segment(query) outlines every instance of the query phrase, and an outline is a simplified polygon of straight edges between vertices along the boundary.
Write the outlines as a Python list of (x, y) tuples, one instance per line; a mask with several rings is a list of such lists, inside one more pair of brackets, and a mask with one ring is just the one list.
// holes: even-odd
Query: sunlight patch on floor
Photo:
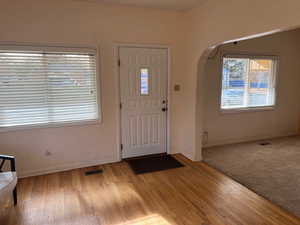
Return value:
[(153, 215), (148, 216), (136, 219), (125, 223), (119, 224), (120, 225), (171, 225), (170, 223), (161, 216), (157, 214), (153, 214)]

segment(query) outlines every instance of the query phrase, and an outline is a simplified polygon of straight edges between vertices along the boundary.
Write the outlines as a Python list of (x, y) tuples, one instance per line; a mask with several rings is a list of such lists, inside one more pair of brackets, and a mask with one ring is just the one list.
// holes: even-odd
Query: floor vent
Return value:
[(262, 146), (268, 145), (271, 145), (271, 143), (269, 142), (262, 142), (258, 144)]
[(103, 170), (99, 169), (95, 170), (92, 170), (85, 172), (86, 177), (87, 176), (97, 174), (103, 173)]

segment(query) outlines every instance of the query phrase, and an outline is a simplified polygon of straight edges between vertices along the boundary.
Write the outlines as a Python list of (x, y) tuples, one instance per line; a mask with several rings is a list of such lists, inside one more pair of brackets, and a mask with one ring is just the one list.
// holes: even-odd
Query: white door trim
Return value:
[(169, 46), (163, 45), (140, 44), (133, 44), (115, 43), (113, 49), (113, 59), (114, 73), (116, 77), (116, 98), (117, 116), (116, 114), (117, 122), (117, 145), (118, 161), (122, 161), (121, 140), (121, 113), (120, 106), (121, 102), (120, 89), (120, 79), (119, 60), (120, 56), (119, 55), (119, 49), (122, 47), (143, 48), (147, 48), (166, 49), (168, 53), (168, 62), (167, 69), (168, 67), (167, 80), (167, 96), (168, 100), (167, 121), (167, 132), (166, 136), (167, 140), (167, 154), (171, 154), (170, 148), (171, 140), (170, 136), (171, 124), (170, 124), (172, 100), (171, 97), (171, 49)]

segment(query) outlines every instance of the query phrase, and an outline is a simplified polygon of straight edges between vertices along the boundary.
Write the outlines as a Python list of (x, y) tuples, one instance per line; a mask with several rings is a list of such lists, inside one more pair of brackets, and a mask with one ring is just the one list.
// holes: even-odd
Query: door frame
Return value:
[(114, 72), (116, 79), (116, 105), (117, 111), (116, 109), (117, 115), (116, 114), (117, 122), (117, 145), (118, 161), (122, 161), (122, 155), (121, 144), (122, 138), (121, 134), (122, 130), (121, 123), (121, 111), (120, 106), (121, 102), (120, 87), (120, 73), (119, 60), (120, 56), (119, 51), (120, 53), (120, 48), (124, 47), (139, 48), (144, 48), (163, 49), (167, 50), (167, 71), (168, 69), (167, 76), (167, 89), (168, 107), (167, 114), (166, 137), (166, 153), (169, 154), (171, 153), (170, 150), (171, 139), (170, 134), (170, 127), (171, 109), (170, 111), (171, 105), (171, 47), (166, 45), (139, 44), (133, 44), (115, 43), (113, 49), (113, 62)]

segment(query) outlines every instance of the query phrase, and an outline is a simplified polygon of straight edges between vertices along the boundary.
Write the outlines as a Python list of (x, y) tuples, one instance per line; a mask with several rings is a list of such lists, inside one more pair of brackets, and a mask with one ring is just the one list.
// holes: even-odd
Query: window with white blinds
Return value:
[(276, 57), (240, 56), (227, 56), (229, 55), (223, 57), (222, 79), (221, 108), (222, 110), (235, 109), (246, 109), (266, 107), (271, 107), (275, 105), (275, 93), (277, 65), (277, 61)]
[(47, 125), (74, 122), (99, 120), (97, 97), (96, 64), (96, 51), (92, 50), (86, 51), (64, 51), (58, 48), (56, 51), (34, 50), (0, 50), (0, 128), (4, 128), (31, 125)]

